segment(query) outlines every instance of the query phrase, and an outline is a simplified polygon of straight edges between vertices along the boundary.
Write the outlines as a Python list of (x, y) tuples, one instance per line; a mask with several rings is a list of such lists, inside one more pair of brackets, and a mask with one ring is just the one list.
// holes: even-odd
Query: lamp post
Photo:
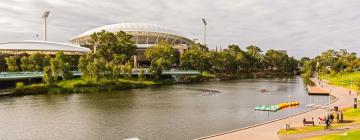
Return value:
[(204, 25), (204, 35), (203, 33), (204, 44), (206, 47), (206, 29), (207, 23), (205, 19), (206, 18), (202, 18), (202, 21)]
[(50, 13), (50, 11), (45, 11), (42, 16), (43, 20), (44, 18), (45, 30), (45, 35), (44, 38), (46, 42), (47, 40), (47, 19)]

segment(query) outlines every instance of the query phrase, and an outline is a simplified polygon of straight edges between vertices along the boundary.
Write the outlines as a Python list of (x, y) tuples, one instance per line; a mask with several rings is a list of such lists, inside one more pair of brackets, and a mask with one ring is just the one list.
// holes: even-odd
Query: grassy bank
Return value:
[(41, 83), (42, 84), (34, 84), (17, 87), (14, 92), (15, 95), (24, 95), (39, 94), (62, 93), (86, 93), (91, 92), (110, 91), (128, 89), (141, 88), (156, 85), (166, 84), (168, 82), (164, 81), (163, 82), (145, 81), (132, 80), (118, 79), (112, 80), (102, 79), (98, 81), (94, 82), (92, 82), (79, 78), (75, 79), (74, 79), (66, 81), (62, 81), (51, 84), (50, 85)]
[(320, 136), (310, 138), (302, 139), (305, 140), (356, 140), (360, 138), (360, 130), (354, 130), (352, 131), (351, 131), (343, 133), (331, 134)]
[(330, 75), (331, 74), (325, 74), (320, 76), (322, 80), (323, 79), (329, 81), (329, 84), (339, 86), (346, 88), (355, 90), (359, 90), (357, 86), (357, 85), (360, 81), (359, 82), (360, 76), (360, 71), (356, 71), (358, 72), (348, 73), (342, 73)]
[[(140, 81), (136, 79), (132, 79), (128, 80), (124, 79), (113, 79), (115, 80), (104, 79), (94, 82), (89, 81), (81, 78), (78, 78), (65, 81), (59, 81), (49, 85), (44, 83), (18, 86), (14, 91), (14, 96), (21, 95), (47, 94), (58, 93), (88, 93), (93, 92), (112, 91), (128, 89), (142, 88), (150, 86), (157, 85), (173, 84), (175, 82), (170, 79), (162, 81), (157, 82), (153, 81)], [(211, 79), (218, 78), (222, 80), (242, 79), (247, 78), (263, 78), (288, 77), (293, 76), (293, 74), (281, 73), (267, 73), (263, 72), (253, 73), (233, 74), (225, 75), (214, 75), (204, 72), (203, 76), (197, 75), (186, 77), (185, 81), (189, 83), (196, 83), (208, 81)]]

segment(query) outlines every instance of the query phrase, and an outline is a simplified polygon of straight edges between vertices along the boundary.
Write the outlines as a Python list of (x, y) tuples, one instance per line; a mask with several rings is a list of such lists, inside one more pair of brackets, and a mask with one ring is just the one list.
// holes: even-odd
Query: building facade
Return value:
[(133, 36), (131, 39), (137, 47), (136, 54), (133, 59), (134, 61), (135, 67), (147, 64), (144, 54), (145, 50), (150, 47), (157, 44), (161, 41), (164, 40), (168, 42), (172, 45), (174, 49), (177, 53), (181, 54), (189, 48), (194, 42), (183, 35), (176, 32), (165, 27), (159, 26), (154, 24), (138, 23), (121, 23), (115, 24), (107, 25), (92, 29), (85, 32), (75, 37), (70, 40), (73, 44), (76, 44), (82, 46), (91, 46), (90, 41), (90, 35), (96, 32), (100, 32), (103, 30), (110, 32), (117, 33), (115, 32), (123, 31)]

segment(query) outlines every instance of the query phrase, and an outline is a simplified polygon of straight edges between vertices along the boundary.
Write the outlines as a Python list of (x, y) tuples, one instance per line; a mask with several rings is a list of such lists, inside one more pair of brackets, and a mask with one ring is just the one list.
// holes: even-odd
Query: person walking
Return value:
[(332, 112), (330, 115), (330, 121), (333, 122), (334, 120), (334, 116)]
[(340, 112), (340, 122), (343, 122), (343, 114), (344, 113)]
[(325, 121), (326, 126), (325, 129), (325, 130), (329, 129), (330, 125), (330, 118), (328, 116)]

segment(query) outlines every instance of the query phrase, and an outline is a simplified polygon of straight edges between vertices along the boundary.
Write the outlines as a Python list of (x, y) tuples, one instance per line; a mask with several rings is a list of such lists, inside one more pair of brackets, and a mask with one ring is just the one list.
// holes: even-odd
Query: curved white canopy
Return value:
[(91, 51), (90, 49), (71, 44), (63, 43), (52, 42), (44, 41), (21, 41), (19, 42), (6, 42), (0, 43), (0, 51), (54, 51), (74, 52), (85, 53)]
[(184, 36), (176, 32), (165, 27), (153, 24), (143, 23), (118, 23), (120, 24), (115, 24), (107, 25), (92, 29), (85, 32), (73, 38), (73, 39), (91, 35), (92, 34), (96, 32), (99, 32), (103, 30), (111, 32), (117, 32), (121, 31), (128, 32), (134, 31), (139, 32), (158, 32), (162, 33), (171, 34), (184, 37)]

